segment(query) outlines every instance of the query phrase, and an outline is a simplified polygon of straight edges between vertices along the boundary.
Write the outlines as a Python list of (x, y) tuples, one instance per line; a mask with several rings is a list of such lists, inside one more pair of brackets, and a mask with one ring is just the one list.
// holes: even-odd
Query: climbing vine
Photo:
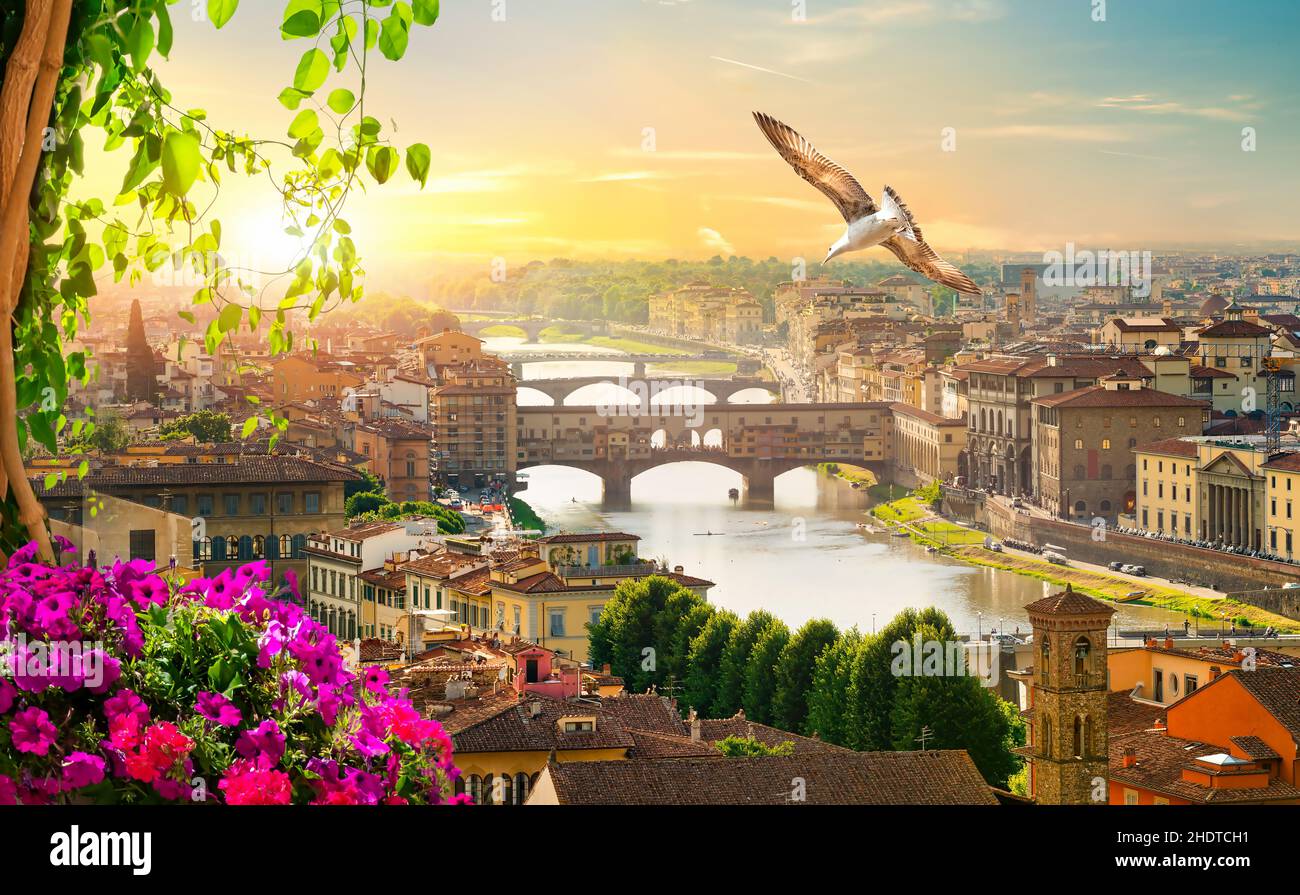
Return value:
[[(81, 351), (64, 352), (91, 319), (97, 278), (132, 283), (170, 263), (198, 284), (180, 318), (204, 326), (204, 350), (213, 354), (244, 326), (275, 355), (290, 352), (302, 325), (337, 305), (362, 298), (365, 273), (344, 207), (354, 190), (389, 181), (402, 168), (423, 187), (429, 174), (431, 152), (424, 143), (398, 147), (366, 104), (367, 69), (376, 54), (392, 62), (404, 57), (413, 28), (435, 24), (439, 0), (287, 0), (279, 36), (303, 48), (285, 58), (285, 83), (278, 96), (288, 121), (283, 135), (253, 137), (186, 104), (167, 89), (150, 63), (173, 52), (173, 14), (205, 18), (218, 30), (234, 22), (240, 0), (26, 0), (0, 9), (0, 313), (7, 325), (0, 326), (0, 494), (0, 551), (34, 537), (48, 558), (50, 547), (42, 510), (26, 478), (21, 457), (37, 443), (56, 453), (61, 440), (83, 442), (94, 430), (93, 409), (71, 420), (65, 412), (69, 383), (90, 381), (96, 361)], [(224, 178), (258, 178), (279, 203), (286, 233), (301, 239), (302, 249), (282, 270), (253, 270), (224, 251), (219, 199)], [(111, 197), (83, 196), (87, 130), (101, 130), (106, 150), (123, 159), (121, 188)], [(272, 442), (288, 423), (271, 409), (258, 407), (258, 415), (276, 428)], [(259, 423), (254, 414), (240, 433), (246, 437)]]

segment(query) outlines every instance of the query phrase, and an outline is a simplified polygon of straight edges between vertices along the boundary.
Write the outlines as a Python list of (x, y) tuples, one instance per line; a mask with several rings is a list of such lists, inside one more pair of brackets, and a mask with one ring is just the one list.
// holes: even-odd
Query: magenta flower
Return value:
[(2, 677), (0, 677), (0, 715), (7, 713), (12, 707), (16, 691), (12, 685)]
[(18, 804), (17, 797), (17, 788), (12, 778), (4, 775), (0, 775), (0, 806), (12, 806)]
[(45, 756), (56, 739), (57, 731), (44, 710), (34, 707), (30, 707), (14, 715), (10, 723), (13, 746), (19, 751)]
[(373, 693), (381, 695), (387, 694), (386, 688), (389, 681), (389, 676), (386, 670), (378, 666), (371, 666), (365, 670), (364, 679), (364, 685), (367, 690)]
[(99, 783), (104, 779), (105, 762), (101, 757), (79, 751), (70, 754), (63, 764), (63, 785), (66, 790), (71, 790)]
[(236, 750), (241, 756), (254, 761), (259, 767), (268, 768), (277, 764), (285, 751), (286, 737), (273, 719), (266, 719), (256, 729), (243, 731), (236, 742)]
[(232, 727), (238, 725), (242, 719), (242, 712), (228, 699), (223, 695), (206, 691), (202, 691), (197, 696), (196, 711), (205, 718), (220, 726)]

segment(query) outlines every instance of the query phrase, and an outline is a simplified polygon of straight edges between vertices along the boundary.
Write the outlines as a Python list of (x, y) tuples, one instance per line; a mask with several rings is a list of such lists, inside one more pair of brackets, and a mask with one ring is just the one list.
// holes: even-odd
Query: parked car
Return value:
[(1283, 585), (1283, 589), (1300, 589), (1300, 582), (1288, 582)]
[(1042, 555), (1044, 559), (1052, 563), (1062, 565), (1068, 565), (1067, 558), (1062, 554), (1055, 552), (1056, 551), (1045, 550)]
[(1118, 572), (1124, 570), (1125, 564), (1119, 561), (1113, 561), (1108, 564), (1109, 570)]

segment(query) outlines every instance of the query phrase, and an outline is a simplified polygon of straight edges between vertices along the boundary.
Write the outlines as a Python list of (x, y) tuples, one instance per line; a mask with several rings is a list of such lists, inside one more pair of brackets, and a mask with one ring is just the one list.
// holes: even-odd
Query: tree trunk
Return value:
[[(29, 201), (38, 171), (44, 132), (49, 120), (65, 49), (72, 0), (27, 0), (23, 29), (7, 67), (0, 104), (0, 259), (25, 258), (30, 240)], [(16, 374), (13, 347), (13, 316), (21, 289), (26, 265), (15, 271), (15, 264), (0, 262), (0, 459), (10, 491), (19, 508), (19, 521), (26, 527), (29, 536), (40, 544), (42, 558), (51, 562), (54, 556), (44, 511), (27, 478), (17, 436), (17, 411)], [(42, 48), (38, 67), (32, 65), (38, 48)], [(18, 126), (25, 110), (26, 127)]]

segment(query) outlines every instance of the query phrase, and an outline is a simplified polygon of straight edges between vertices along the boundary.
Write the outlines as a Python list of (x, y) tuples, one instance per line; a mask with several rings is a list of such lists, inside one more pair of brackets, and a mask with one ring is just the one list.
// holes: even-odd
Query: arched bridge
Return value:
[(646, 388), (652, 406), (655, 402), (655, 396), (663, 394), (663, 390), (681, 386), (690, 386), (704, 390), (718, 403), (727, 403), (733, 395), (745, 390), (758, 388), (780, 397), (780, 388), (777, 384), (758, 380), (707, 378), (694, 378), (652, 377), (632, 383), (607, 376), (588, 376), (583, 377), (519, 380), (519, 388), (533, 389), (549, 396), (554, 405), (563, 405), (566, 399), (580, 389), (592, 385), (607, 384), (625, 387), (631, 384)]
[(830, 461), (867, 466), (883, 477), (887, 471), (882, 454), (880, 461), (864, 460), (864, 444), (881, 438), (890, 423), (890, 406), (883, 402), (850, 404), (778, 404), (663, 406), (644, 414), (636, 407), (554, 406), (519, 407), (518, 469), (557, 464), (582, 469), (602, 477), (607, 500), (627, 501), (632, 478), (653, 467), (684, 461), (707, 462), (733, 469), (743, 476), (749, 498), (771, 501), (775, 477), (794, 468)]
[[(553, 326), (558, 326), (567, 332), (576, 332), (586, 336), (606, 333), (606, 325), (604, 321), (575, 321), (539, 318), (514, 318), (505, 317), (479, 320), (462, 320), (460, 326), (461, 332), (481, 338), (480, 334), (483, 330), (499, 326), (511, 326), (524, 332), (526, 342), (531, 343), (537, 342), (542, 331)], [(478, 315), (483, 312), (470, 312)]]

